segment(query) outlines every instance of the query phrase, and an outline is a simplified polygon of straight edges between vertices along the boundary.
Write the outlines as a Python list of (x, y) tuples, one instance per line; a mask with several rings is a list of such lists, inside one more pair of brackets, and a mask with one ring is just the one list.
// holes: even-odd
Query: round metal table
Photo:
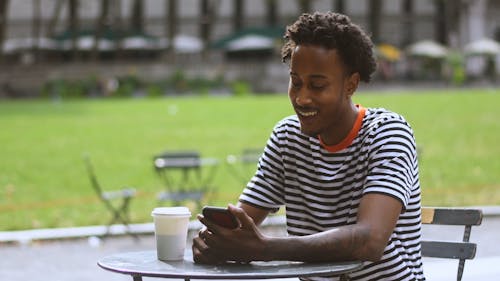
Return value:
[(191, 251), (187, 251), (184, 260), (178, 261), (162, 261), (157, 259), (156, 251), (142, 251), (140, 252), (130, 252), (117, 254), (105, 257), (98, 261), (98, 265), (104, 269), (123, 274), (131, 275), (134, 281), (141, 281), (143, 276), (148, 277), (179, 278), (187, 280), (194, 279), (264, 279), (277, 278), (323, 276), (338, 276), (358, 270), (362, 268), (363, 262), (344, 262), (310, 263), (282, 261), (262, 262), (252, 262), (248, 264), (230, 263), (219, 265), (207, 265), (194, 263), (192, 257)]

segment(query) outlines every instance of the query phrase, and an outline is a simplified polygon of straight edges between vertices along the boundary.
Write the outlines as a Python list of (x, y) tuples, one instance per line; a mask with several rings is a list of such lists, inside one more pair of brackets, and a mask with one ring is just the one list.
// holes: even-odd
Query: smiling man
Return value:
[[(290, 68), (289, 97), (296, 114), (282, 120), (275, 126), (259, 162), (257, 170), (240, 197), (238, 206), (229, 205), (229, 209), (239, 220), (239, 228), (225, 229), (199, 215), (200, 221), (206, 226), (193, 241), (194, 261), (202, 263), (216, 263), (228, 261), (246, 262), (259, 260), (330, 261), (365, 260), (363, 269), (349, 275), (350, 280), (424, 280), (420, 249), (421, 216), (420, 209), (420, 189), (415, 141), (411, 127), (401, 115), (382, 108), (366, 108), (353, 102), (352, 97), (361, 81), (369, 82), (376, 65), (373, 55), (373, 44), (363, 31), (345, 15), (330, 13), (303, 14), (295, 23), (288, 27), (285, 36), (286, 42), (282, 50), (283, 61), (288, 63)], [(272, 237), (262, 234), (257, 226), (271, 213), (285, 206), (288, 237)], [(337, 280), (333, 277), (325, 280)]]

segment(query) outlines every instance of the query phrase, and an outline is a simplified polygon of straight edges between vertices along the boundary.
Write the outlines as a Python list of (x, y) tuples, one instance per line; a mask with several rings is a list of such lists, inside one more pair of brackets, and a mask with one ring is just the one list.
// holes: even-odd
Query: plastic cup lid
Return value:
[(187, 216), (191, 217), (191, 213), (187, 207), (157, 207), (156, 209), (155, 207), (151, 214), (153, 216), (183, 216), (183, 217)]

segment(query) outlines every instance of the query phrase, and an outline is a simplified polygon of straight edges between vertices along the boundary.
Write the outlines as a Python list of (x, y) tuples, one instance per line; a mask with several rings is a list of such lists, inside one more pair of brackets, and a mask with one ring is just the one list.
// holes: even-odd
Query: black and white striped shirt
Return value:
[[(306, 136), (300, 132), (300, 124), (296, 116), (285, 118), (276, 125), (268, 141), (255, 174), (240, 197), (240, 201), (258, 207), (277, 211), (282, 205), (286, 207), (287, 230), (290, 235), (300, 236), (324, 231), (334, 228), (355, 223), (361, 197), (368, 193), (379, 193), (391, 196), (401, 201), (403, 209), (380, 262), (366, 262), (364, 268), (350, 275), (351, 280), (424, 280), (420, 249), (421, 224), (420, 199), (420, 189), (416, 151), (416, 146), (412, 130), (402, 116), (381, 108), (370, 108), (365, 110), (359, 130), (350, 144), (338, 151), (332, 152), (327, 150), (317, 138)], [(334, 277), (326, 280), (336, 280)]]

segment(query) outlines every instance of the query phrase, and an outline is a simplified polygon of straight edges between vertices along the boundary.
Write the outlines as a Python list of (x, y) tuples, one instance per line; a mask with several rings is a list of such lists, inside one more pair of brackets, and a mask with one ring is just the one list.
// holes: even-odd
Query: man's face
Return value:
[(290, 79), (288, 91), (289, 97), (301, 124), (301, 131), (305, 134), (314, 137), (320, 135), (323, 141), (328, 144), (334, 144), (338, 139), (343, 137), (345, 132), (350, 130), (353, 104), (352, 104), (351, 97), (357, 86), (357, 80), (352, 78), (355, 74), (351, 75), (346, 74), (345, 69), (335, 49), (326, 49), (322, 47), (310, 45), (299, 45), (294, 50), (291, 57), (290, 66)]

